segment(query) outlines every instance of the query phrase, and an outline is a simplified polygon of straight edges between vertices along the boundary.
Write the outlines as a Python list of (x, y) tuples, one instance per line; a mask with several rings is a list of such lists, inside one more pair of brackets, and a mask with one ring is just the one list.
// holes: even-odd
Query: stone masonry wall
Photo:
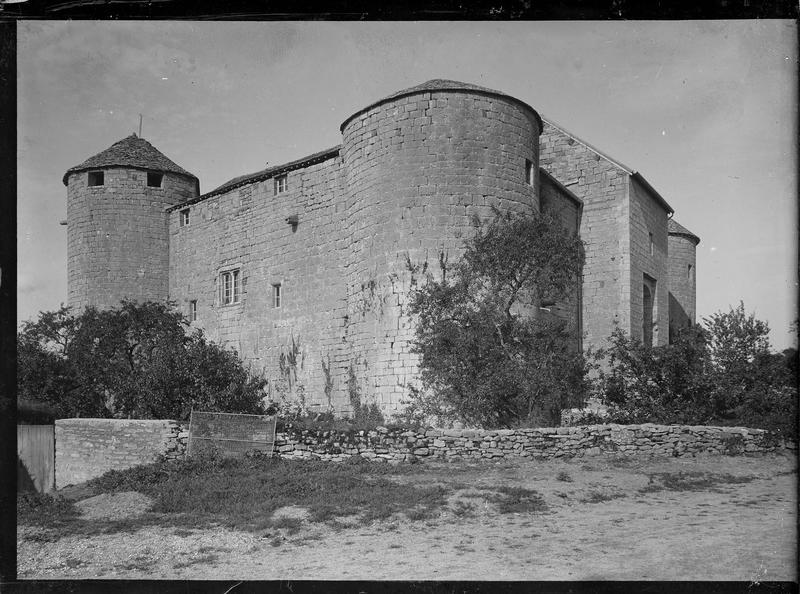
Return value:
[(68, 222), (68, 304), (78, 308), (91, 305), (102, 307), (116, 306), (123, 297), (138, 300), (163, 300), (168, 297), (169, 281), (169, 257), (166, 207), (196, 196), (196, 180), (184, 176), (166, 173), (161, 188), (148, 187), (146, 183), (147, 171), (127, 168), (105, 168), (103, 186), (88, 187), (86, 171), (70, 175), (68, 181), (67, 216)]
[[(705, 454), (738, 455), (797, 449), (797, 443), (776, 439), (767, 431), (750, 428), (643, 424), (639, 425), (607, 425), (507, 430), (430, 429), (416, 430), (380, 427), (374, 430), (342, 432), (301, 429), (288, 425), (276, 435), (274, 456), (286, 459), (319, 459), (329, 461), (342, 461), (354, 455), (377, 461), (405, 462), (426, 460), (529, 459), (571, 458), (604, 454), (678, 456)], [(99, 476), (110, 470), (120, 470), (154, 462), (160, 457), (171, 460), (185, 457), (189, 424), (165, 420), (63, 419), (56, 421), (56, 487), (60, 488)]]
[(695, 307), (696, 301), (696, 243), (691, 239), (685, 236), (669, 234), (669, 307), (670, 327), (675, 331), (694, 323), (696, 315)]
[[(400, 407), (416, 374), (416, 357), (409, 351), (413, 330), (405, 309), (411, 280), (406, 259), (418, 265), (428, 262), (432, 273), (439, 274), (438, 253), (446, 252), (451, 262), (460, 256), (464, 239), (472, 233), (471, 216), (490, 217), (492, 205), (502, 209), (538, 209), (538, 124), (534, 113), (512, 100), (470, 91), (452, 90), (414, 93), (379, 103), (344, 124), (342, 152), (348, 191), (346, 234), (350, 240), (345, 263), (347, 279), (347, 341), (351, 348), (351, 364), (363, 393), (390, 413)], [(526, 161), (532, 165), (533, 183), (526, 182)]]
[(624, 170), (553, 124), (545, 121), (540, 141), (540, 166), (583, 201), (580, 235), (586, 246), (586, 251), (582, 295), (582, 316), (585, 335), (584, 347), (603, 347), (617, 322), (622, 329), (631, 332), (630, 301), (631, 294), (629, 225), (630, 209), (627, 197), (628, 173)]
[(74, 419), (60, 419), (55, 422), (55, 462), (56, 488), (61, 488), (70, 484), (77, 484), (101, 475), (110, 470), (120, 470), (155, 461), (160, 455), (172, 460), (184, 455), (188, 434), (179, 423), (169, 420)]
[(491, 459), (579, 457), (610, 453), (626, 456), (637, 455), (683, 456), (703, 453), (718, 454), (740, 454), (772, 451), (787, 448), (796, 449), (796, 444), (775, 440), (764, 430), (733, 427), (666, 425), (623, 425), (610, 424), (572, 427), (505, 430), (412, 430), (379, 428), (372, 431), (345, 433), (290, 429), (276, 435), (276, 452), (279, 457), (290, 459), (318, 458), (325, 460), (340, 461), (357, 454), (365, 458), (398, 462), (416, 459)]
[[(561, 223), (566, 232), (573, 236), (580, 232), (581, 214), (581, 204), (568, 194), (568, 191), (546, 175), (542, 173), (540, 183), (540, 206), (542, 213), (549, 215)], [(571, 323), (573, 328), (580, 336), (581, 302), (582, 283), (580, 278), (575, 278), (575, 289), (568, 299), (549, 307), (551, 314)], [(582, 340), (578, 335), (577, 347), (581, 348)]]
[[(344, 274), (341, 261), (348, 248), (348, 238), (344, 232), (345, 202), (341, 186), (341, 161), (334, 156), (328, 160), (287, 172), (287, 192), (275, 195), (274, 178), (247, 185), (189, 206), (189, 225), (180, 226), (179, 211), (172, 211), (170, 219), (170, 296), (188, 313), (189, 302), (196, 299), (198, 320), (192, 324), (204, 330), (210, 339), (235, 349), (258, 372), (264, 371), (270, 380), (272, 398), (278, 399), (278, 392), (288, 392), (291, 397), (306, 397), (309, 404), (326, 407), (324, 363), (331, 368), (332, 398), (337, 412), (346, 407), (345, 380), (349, 357), (342, 352), (346, 335)], [(222, 305), (219, 296), (220, 271), (238, 267), (242, 278), (242, 296), (239, 304)], [(277, 309), (273, 303), (273, 284), (281, 283), (281, 304)], [(296, 228), (286, 222), (291, 215), (298, 215)], [(279, 362), (283, 354), (285, 365), (282, 373)]]
[[(631, 290), (630, 297), (631, 337), (642, 338), (643, 294), (643, 279), (645, 274), (656, 280), (656, 290), (653, 317), (653, 346), (668, 344), (669, 308), (668, 292), (669, 277), (668, 258), (667, 211), (635, 178), (629, 177), (630, 223), (630, 264)], [(650, 236), (652, 232), (653, 243), (651, 255)]]

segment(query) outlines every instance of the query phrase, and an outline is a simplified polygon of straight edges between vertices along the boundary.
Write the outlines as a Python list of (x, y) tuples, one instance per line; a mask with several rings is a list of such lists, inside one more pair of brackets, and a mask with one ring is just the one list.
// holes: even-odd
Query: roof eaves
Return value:
[(165, 211), (170, 212), (200, 202), (217, 195), (222, 194), (246, 185), (260, 182), (280, 174), (325, 161), (338, 155), (342, 145), (338, 145), (329, 149), (315, 153), (303, 158), (280, 165), (268, 168), (250, 175), (241, 176), (219, 186), (210, 192), (169, 207)]

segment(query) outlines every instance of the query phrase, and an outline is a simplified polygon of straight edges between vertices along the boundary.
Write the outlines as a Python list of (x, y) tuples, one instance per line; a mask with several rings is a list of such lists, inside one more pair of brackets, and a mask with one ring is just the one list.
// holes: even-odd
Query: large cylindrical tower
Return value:
[(406, 257), (419, 266), (427, 259), (430, 269), (437, 272), (439, 252), (447, 253), (451, 261), (460, 255), (464, 239), (472, 233), (471, 216), (490, 218), (492, 206), (502, 209), (538, 209), (538, 148), (542, 122), (536, 111), (523, 102), (499, 92), (455, 81), (435, 80), (404, 90), (362, 109), (342, 123), (343, 142), (341, 153), (346, 173), (347, 193), (346, 236), (349, 240), (345, 266), (347, 283), (348, 333), (354, 368), (366, 394), (374, 395), (384, 411), (394, 410), (408, 392), (406, 383), (416, 375), (416, 358), (408, 351), (413, 332), (404, 308), (410, 280)]
[(93, 306), (101, 308), (116, 306), (123, 297), (138, 301), (167, 299), (169, 287), (169, 238), (166, 208), (197, 196), (199, 192), (199, 183), (196, 177), (171, 161), (145, 140), (134, 134), (116, 143), (106, 150), (69, 169), (62, 179), (68, 190), (67, 221), (68, 249), (68, 304), (78, 308)]
[(679, 330), (695, 323), (696, 313), (696, 246), (700, 243), (700, 238), (671, 218), (668, 222), (669, 299), (669, 333), (671, 342)]

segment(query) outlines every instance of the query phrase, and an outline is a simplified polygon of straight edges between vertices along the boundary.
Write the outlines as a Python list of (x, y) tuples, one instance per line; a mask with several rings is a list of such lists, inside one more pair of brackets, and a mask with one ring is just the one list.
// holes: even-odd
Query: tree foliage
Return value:
[[(436, 416), (487, 427), (558, 423), (561, 409), (579, 403), (584, 391), (585, 362), (577, 347), (578, 339), (568, 323), (541, 311), (542, 302), (567, 301), (574, 295), (584, 260), (583, 248), (579, 239), (568, 234), (550, 218), (539, 213), (515, 214), (495, 212), (493, 219), (486, 223), (475, 220), (475, 235), (466, 241), (462, 258), (451, 266), (443, 253), (439, 257), (440, 278), (436, 279), (426, 268), (409, 264), (415, 286), (410, 298), (409, 311), (417, 320), (413, 351), (420, 356), (421, 389), (413, 390), (409, 415)], [(423, 273), (424, 280), (417, 285), (416, 276)]]
[(51, 312), (42, 312), (37, 320), (25, 322), (18, 336), (18, 399), (48, 402), (60, 416), (187, 419), (192, 408), (213, 411), (248, 413), (261, 413), (264, 380), (249, 373), (235, 353), (207, 341), (199, 329), (187, 334), (188, 321), (169, 304), (152, 302), (142, 303), (123, 301), (118, 308), (103, 310), (90, 307), (77, 314), (67, 307)]
[(769, 325), (746, 312), (742, 302), (730, 311), (716, 313), (704, 319), (703, 324), (684, 329), (673, 344), (659, 347), (649, 347), (617, 330), (611, 336), (608, 347), (597, 354), (607, 363), (598, 375), (597, 386), (601, 396), (611, 407), (611, 419), (620, 422), (640, 423), (644, 422), (742, 425), (773, 430), (793, 438), (797, 438), (798, 390), (797, 350), (792, 348), (779, 353), (772, 353), (768, 337)]

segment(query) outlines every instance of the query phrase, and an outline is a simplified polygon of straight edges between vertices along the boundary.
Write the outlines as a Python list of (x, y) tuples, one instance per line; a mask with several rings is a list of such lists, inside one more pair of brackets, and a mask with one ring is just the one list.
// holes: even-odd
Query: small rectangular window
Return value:
[(152, 187), (161, 188), (163, 181), (163, 173), (149, 172), (147, 174), (147, 186)]
[(274, 181), (275, 195), (286, 192), (288, 188), (288, 184), (287, 175), (285, 174), (276, 177)]
[(181, 227), (189, 225), (190, 219), (190, 209), (187, 208), (180, 211), (179, 215), (180, 221), (180, 225)]
[(277, 283), (272, 285), (273, 301), (273, 308), (281, 308), (281, 301), (282, 297), (281, 290), (281, 284)]
[(650, 255), (654, 255), (654, 241), (653, 234), (651, 231), (649, 234), (649, 249)]
[(237, 269), (222, 272), (220, 275), (220, 303), (223, 305), (229, 305), (239, 303), (241, 294), (240, 271)]
[(89, 171), (88, 174), (88, 186), (104, 186), (104, 171)]
[(692, 278), (692, 265), (690, 264), (688, 264), (687, 271), (687, 278), (690, 279)]
[(525, 176), (527, 184), (533, 186), (534, 184), (533, 169), (533, 165), (531, 161), (526, 159), (525, 164)]
[(197, 300), (191, 300), (189, 303), (189, 320), (193, 322), (193, 321), (197, 321)]

